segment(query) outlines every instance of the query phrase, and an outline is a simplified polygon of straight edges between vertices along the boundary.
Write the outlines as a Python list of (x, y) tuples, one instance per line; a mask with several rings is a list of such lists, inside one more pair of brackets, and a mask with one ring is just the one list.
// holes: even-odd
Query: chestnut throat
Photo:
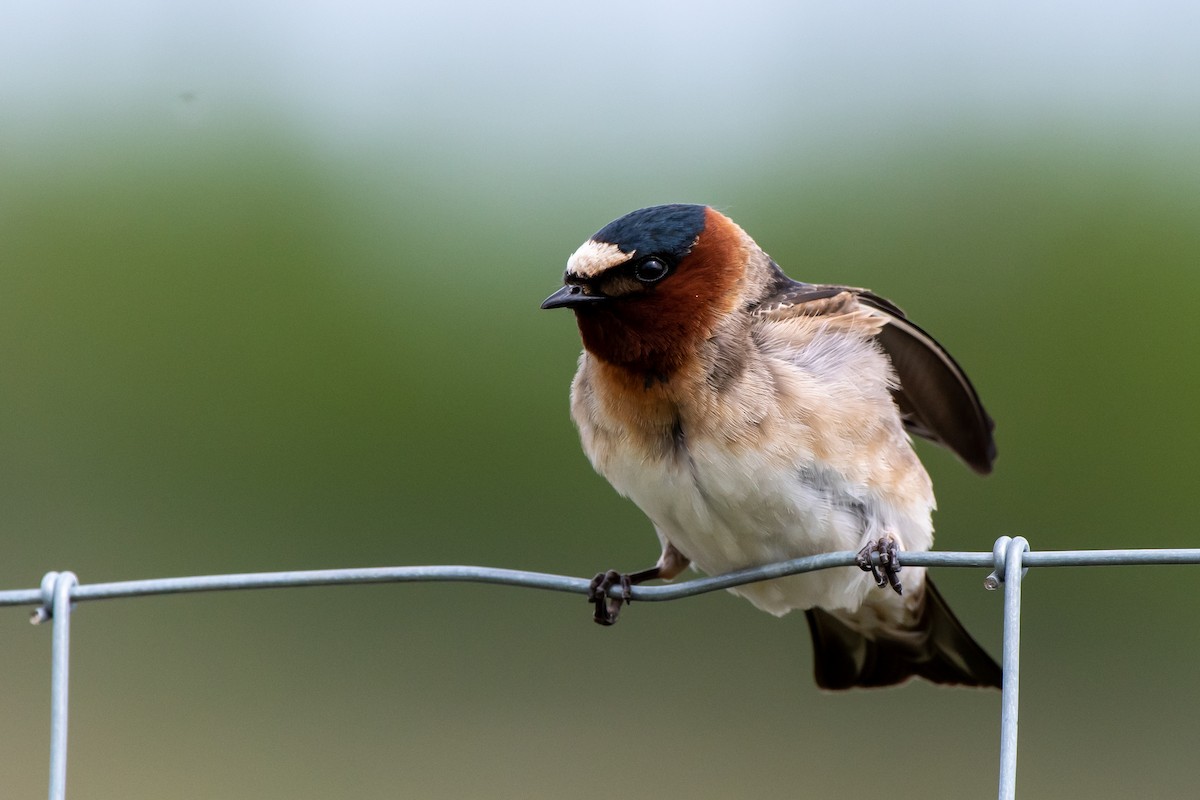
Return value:
[(659, 319), (649, 326), (643, 315), (622, 313), (623, 309), (587, 309), (576, 313), (577, 321), (584, 347), (594, 357), (650, 380), (667, 380), (685, 363), (703, 334), (694, 321)]

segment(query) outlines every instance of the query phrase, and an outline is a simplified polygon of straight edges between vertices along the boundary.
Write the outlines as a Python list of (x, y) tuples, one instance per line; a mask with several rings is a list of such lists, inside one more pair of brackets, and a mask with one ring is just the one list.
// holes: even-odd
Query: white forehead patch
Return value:
[(614, 244), (588, 240), (576, 250), (567, 261), (567, 274), (580, 278), (586, 279), (595, 277), (610, 268), (629, 260), (635, 254), (623, 252)]

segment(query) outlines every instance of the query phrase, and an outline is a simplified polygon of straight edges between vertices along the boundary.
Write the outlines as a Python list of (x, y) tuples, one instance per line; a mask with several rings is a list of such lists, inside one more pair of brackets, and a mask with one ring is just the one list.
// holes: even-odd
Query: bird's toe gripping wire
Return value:
[[(607, 626), (612, 625), (616, 622), (623, 605), (631, 601), (631, 589), (633, 584), (630, 575), (613, 570), (609, 570), (597, 574), (590, 582), (587, 598), (595, 606), (593, 618), (596, 623)], [(616, 586), (621, 586), (621, 595), (618, 599), (609, 595), (610, 590)]]
[(902, 594), (902, 586), (899, 577), (901, 570), (899, 559), (899, 548), (894, 537), (888, 535), (871, 542), (862, 548), (857, 555), (856, 563), (864, 571), (870, 572), (880, 588), (890, 586), (897, 594)]

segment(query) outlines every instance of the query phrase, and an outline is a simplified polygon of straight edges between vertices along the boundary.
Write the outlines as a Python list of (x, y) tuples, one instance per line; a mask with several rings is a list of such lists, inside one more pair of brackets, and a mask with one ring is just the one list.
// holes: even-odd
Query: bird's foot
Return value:
[[(622, 606), (631, 601), (631, 588), (633, 584), (629, 575), (612, 570), (597, 574), (590, 582), (587, 597), (589, 602), (595, 604), (594, 621), (599, 624), (607, 626), (615, 624)], [(620, 585), (622, 594), (620, 598), (614, 598), (609, 595), (609, 590)]]
[[(857, 555), (856, 562), (862, 570), (870, 572), (880, 588), (890, 586), (897, 594), (903, 593), (899, 575), (901, 568), (899, 561), (899, 548), (895, 538), (889, 535), (867, 544)], [(878, 556), (878, 566), (872, 559), (873, 554)]]

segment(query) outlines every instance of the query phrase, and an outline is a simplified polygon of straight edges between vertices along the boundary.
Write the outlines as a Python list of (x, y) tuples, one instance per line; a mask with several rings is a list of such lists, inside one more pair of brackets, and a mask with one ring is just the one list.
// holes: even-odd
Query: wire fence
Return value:
[[(49, 800), (65, 800), (67, 761), (68, 689), (71, 607), (74, 602), (183, 593), (346, 584), (449, 582), (487, 583), (581, 594), (588, 594), (590, 579), (508, 569), (470, 566), (412, 566), (229, 574), (81, 584), (73, 572), (49, 572), (37, 589), (0, 591), (0, 606), (35, 606), (31, 622), (52, 621), (51, 702)], [(902, 552), (900, 561), (907, 566), (991, 568), (984, 584), (987, 589), (1003, 589), (1003, 668), (998, 799), (1015, 799), (1019, 682), (1019, 656), (1022, 576), (1032, 567), (1200, 564), (1200, 549), (1148, 549), (1031, 551), (1025, 538), (1000, 536), (991, 552)], [(650, 602), (674, 600), (773, 578), (839, 567), (857, 567), (855, 551), (844, 551), (811, 556), (663, 586), (634, 586), (630, 595), (633, 600)], [(611, 589), (614, 599), (622, 594), (619, 586)]]

